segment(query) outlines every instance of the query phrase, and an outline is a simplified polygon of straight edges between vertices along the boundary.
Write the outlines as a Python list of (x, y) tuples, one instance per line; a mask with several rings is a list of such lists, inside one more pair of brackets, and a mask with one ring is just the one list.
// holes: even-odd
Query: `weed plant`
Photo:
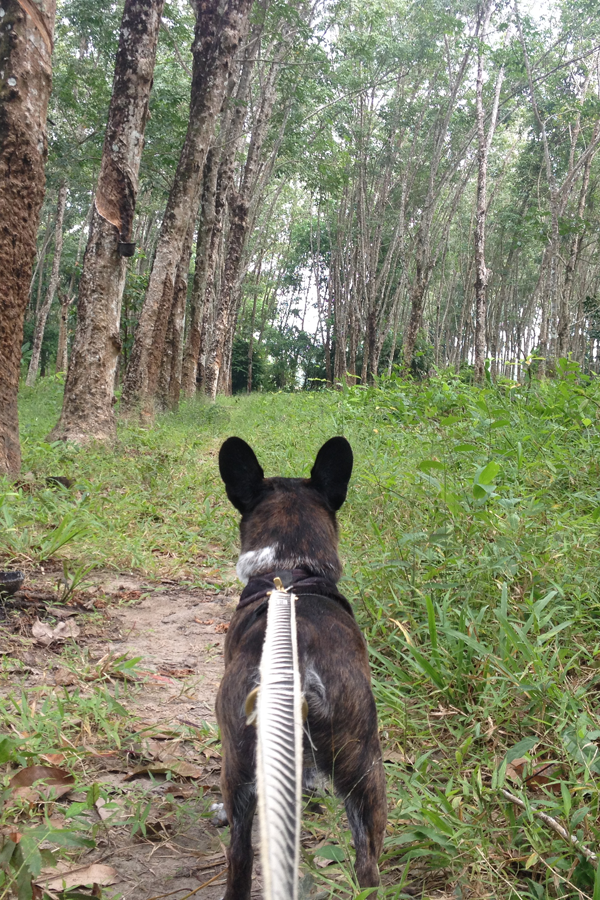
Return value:
[[(552, 380), (470, 386), (450, 372), (416, 384), (393, 378), (376, 386), (293, 394), (265, 394), (221, 399), (214, 407), (197, 400), (157, 419), (152, 428), (121, 424), (116, 447), (79, 449), (43, 440), (58, 415), (61, 386), (48, 379), (23, 393), (21, 405), (25, 464), (33, 474), (20, 488), (5, 483), (0, 490), (0, 551), (15, 561), (69, 558), (75, 565), (135, 568), (151, 575), (165, 573), (204, 585), (232, 581), (237, 549), (237, 517), (227, 502), (217, 471), (217, 446), (232, 433), (251, 442), (267, 474), (307, 475), (322, 442), (334, 434), (346, 434), (355, 450), (355, 469), (347, 501), (340, 514), (341, 547), (346, 566), (341, 588), (352, 600), (369, 645), (388, 775), (390, 819), (383, 862), (384, 897), (399, 897), (409, 883), (428, 896), (528, 898), (600, 897), (594, 857), (599, 839), (600, 565), (600, 386), (562, 359)], [(361, 896), (351, 878), (349, 835), (338, 805), (332, 805), (326, 825), (306, 822), (325, 842), (305, 857), (324, 895)], [(47, 488), (44, 479), (59, 474), (75, 479), (72, 490)], [(48, 548), (60, 527), (72, 529), (63, 547)], [(316, 867), (318, 858), (331, 862), (326, 868)], [(562, 838), (551, 823), (567, 831)]]

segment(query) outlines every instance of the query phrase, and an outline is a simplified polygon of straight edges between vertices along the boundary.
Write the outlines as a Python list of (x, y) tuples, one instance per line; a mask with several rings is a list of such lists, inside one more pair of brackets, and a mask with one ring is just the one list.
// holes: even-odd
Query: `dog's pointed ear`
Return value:
[(322, 494), (333, 511), (337, 511), (342, 505), (346, 498), (348, 484), (352, 473), (353, 463), (353, 454), (350, 444), (344, 437), (338, 436), (330, 439), (322, 446), (318, 453), (311, 472), (311, 484)]
[(230, 437), (221, 446), (219, 454), (219, 467), (221, 478), (225, 484), (227, 495), (231, 503), (243, 514), (253, 507), (260, 492), (263, 483), (264, 473), (252, 448), (243, 440), (237, 437)]

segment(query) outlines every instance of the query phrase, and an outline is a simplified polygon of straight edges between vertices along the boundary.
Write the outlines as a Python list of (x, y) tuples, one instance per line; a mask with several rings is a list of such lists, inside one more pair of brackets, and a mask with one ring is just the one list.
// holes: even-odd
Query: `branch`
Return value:
[(164, 21), (161, 20), (160, 26), (168, 35), (174, 50), (177, 58), (180, 64), (188, 76), (192, 79), (192, 72), (191, 70), (182, 57), (177, 44), (170, 30)]
[(598, 868), (598, 858), (597, 854), (587, 848), (573, 835), (568, 832), (557, 820), (540, 810), (535, 809), (528, 805), (522, 800), (504, 788), (502, 792), (507, 799), (524, 810), (529, 811), (536, 817), (540, 819), (567, 842), (572, 844), (578, 851), (582, 853), (594, 868)]

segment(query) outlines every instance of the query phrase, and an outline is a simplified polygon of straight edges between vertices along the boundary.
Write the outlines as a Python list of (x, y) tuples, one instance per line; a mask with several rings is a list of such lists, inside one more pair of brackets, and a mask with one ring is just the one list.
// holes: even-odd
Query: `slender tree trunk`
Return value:
[(416, 254), (416, 272), (410, 296), (410, 309), (409, 320), (405, 331), (403, 343), (403, 358), (405, 366), (410, 366), (412, 363), (417, 336), (421, 326), (424, 300), (427, 289), (429, 274), (424, 265), (422, 257), (427, 258), (428, 252), (420, 252), (418, 248)]
[(191, 302), (191, 322), (184, 354), (182, 386), (185, 396), (192, 396), (196, 389), (200, 352), (206, 341), (207, 329), (207, 318), (204, 313), (212, 292), (219, 242), (222, 232), (227, 200), (234, 177), (234, 165), (239, 142), (242, 136), (252, 72), (259, 49), (258, 40), (263, 26), (257, 24), (248, 39), (234, 104), (228, 103), (222, 116), (219, 141), (221, 148), (213, 147), (208, 152), (204, 171), (201, 221), (199, 226), (196, 251), (196, 263)]
[(27, 386), (34, 386), (36, 379), (40, 362), (42, 344), (48, 315), (58, 286), (63, 242), (63, 224), (67, 192), (67, 184), (64, 180), (60, 186), (58, 194), (57, 211), (55, 223), (55, 237), (53, 263), (48, 288), (44, 302), (38, 311), (35, 326), (30, 363), (26, 381)]
[[(558, 329), (558, 357), (565, 357), (569, 348), (569, 331), (570, 325), (569, 306), (572, 295), (575, 271), (581, 250), (582, 236), (581, 232), (577, 232), (572, 239), (569, 256), (565, 268), (565, 276), (560, 299)], [(577, 218), (581, 222), (585, 208), (589, 185), (591, 168), (594, 156), (590, 154), (584, 166), (577, 210)], [(600, 123), (596, 123), (594, 138), (600, 127)]]
[[(33, 291), (36, 277), (39, 272), (39, 278), (37, 288), (37, 296), (35, 308), (36, 315), (41, 304), (41, 300), (43, 277), (44, 263), (48, 247), (52, 238), (53, 232), (49, 223), (45, 230), (45, 234), (43, 240), (38, 256), (35, 268), (32, 276), (30, 290), (30, 295), (33, 296)], [(31, 307), (27, 318), (31, 318)]]
[[(500, 70), (497, 80), (492, 112), (487, 137), (485, 133), (485, 121), (483, 101), (484, 64), (482, 43), (479, 45), (476, 90), (476, 107), (478, 142), (478, 173), (476, 207), (475, 252), (476, 276), (475, 281), (475, 307), (476, 313), (474, 371), (475, 381), (482, 382), (484, 377), (486, 350), (487, 314), (487, 288), (489, 276), (485, 258), (486, 240), (486, 222), (488, 209), (487, 192), (487, 174), (488, 160), (496, 125), (500, 93), (504, 71)], [(480, 36), (480, 42), (485, 39), (492, 12), (492, 1), (488, 1), (482, 12), (483, 19)]]
[(231, 326), (234, 312), (234, 291), (236, 275), (244, 246), (248, 223), (248, 201), (236, 191), (230, 204), (231, 210), (229, 240), (222, 287), (211, 337), (211, 346), (208, 356), (204, 376), (204, 389), (210, 399), (214, 400), (216, 396), (220, 372), (223, 367), (226, 339)]
[(190, 221), (181, 257), (176, 272), (173, 301), (167, 331), (161, 365), (157, 397), (158, 402), (162, 409), (177, 409), (181, 392), (182, 362), (181, 353), (187, 296), (188, 280), (194, 233), (194, 222)]
[(59, 299), (61, 305), (59, 323), (59, 333), (56, 363), (56, 372), (66, 372), (68, 365), (68, 321), (69, 309), (75, 298), (74, 288), (76, 275), (83, 247), (84, 239), (89, 236), (89, 228), (91, 223), (94, 206), (94, 199), (92, 194), (92, 203), (87, 217), (82, 227), (78, 243), (75, 264), (72, 271), (67, 291), (61, 296), (59, 292)]
[(350, 315), (348, 333), (348, 371), (346, 377), (348, 385), (355, 385), (357, 381), (357, 376), (356, 372), (357, 368), (356, 360), (358, 349), (359, 321), (356, 309), (353, 305)]
[(125, 410), (132, 410), (138, 403), (145, 414), (152, 414), (167, 324), (173, 297), (175, 276), (189, 222), (197, 216), (203, 170), (209, 143), (214, 133), (216, 118), (221, 108), (229, 75), (232, 69), (235, 54), (245, 31), (252, 0), (192, 0), (196, 18), (196, 29), (193, 47), (193, 71), (189, 125), (164, 217), (149, 284), (139, 321), (125, 378), (122, 401)]
[(232, 191), (229, 206), (231, 214), (229, 236), (223, 279), (204, 375), (204, 389), (208, 397), (214, 401), (217, 392), (220, 372), (223, 367), (227, 336), (235, 320), (237, 299), (236, 292), (239, 286), (240, 274), (245, 246), (251, 224), (250, 207), (255, 186), (261, 150), (266, 136), (276, 96), (276, 84), (281, 61), (287, 49), (286, 38), (272, 63), (264, 86), (260, 108), (250, 141), (240, 191)]
[(194, 276), (192, 288), (189, 331), (184, 352), (181, 389), (185, 397), (192, 397), (196, 390), (196, 382), (207, 281), (210, 245), (215, 219), (215, 203), (218, 168), (218, 157), (213, 147), (208, 154), (204, 175), (202, 209), (197, 238)]
[(138, 186), (138, 177), (154, 67), (163, 0), (126, 0), (121, 25), (111, 101), (90, 231), (79, 288), (77, 323), (60, 419), (50, 436), (52, 440), (63, 439), (83, 444), (91, 440), (112, 440), (117, 432), (113, 408), (115, 376), (121, 344), (119, 331), (122, 299), (126, 274), (126, 257), (132, 255), (132, 229)]
[(24, 314), (27, 307), (40, 213), (45, 187), (44, 163), (46, 156), (46, 114), (51, 85), (51, 60), (55, 13), (55, 0), (43, 0), (33, 3), (4, 0), (0, 36), (0, 59), (2, 75), (0, 83), (0, 270), (2, 278), (2, 313), (0, 317), (0, 474), (16, 475), (20, 471), (21, 459), (18, 426), (17, 397), (20, 369)]
[(59, 331), (56, 364), (56, 372), (65, 372), (67, 369), (68, 357), (67, 346), (68, 320), (69, 310), (73, 299), (67, 291), (61, 294), (59, 290), (58, 294), (60, 303), (59, 322)]
[(252, 389), (253, 371), (254, 332), (256, 319), (256, 314), (258, 293), (262, 270), (262, 252), (256, 270), (254, 282), (253, 299), (253, 305), (251, 317), (248, 351), (248, 366), (247, 383), (246, 387), (247, 393), (251, 393)]

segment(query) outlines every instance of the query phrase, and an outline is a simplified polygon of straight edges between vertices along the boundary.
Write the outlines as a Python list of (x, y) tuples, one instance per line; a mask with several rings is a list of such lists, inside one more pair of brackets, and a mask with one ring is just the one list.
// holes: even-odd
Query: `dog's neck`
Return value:
[(269, 546), (258, 549), (246, 550), (241, 552), (236, 568), (237, 576), (245, 585), (253, 577), (270, 573), (276, 570), (288, 570), (303, 569), (306, 573), (323, 577), (335, 583), (341, 578), (342, 568), (339, 558), (335, 549), (331, 548), (329, 553), (323, 552), (320, 558), (308, 558), (301, 554), (296, 554), (277, 542)]

